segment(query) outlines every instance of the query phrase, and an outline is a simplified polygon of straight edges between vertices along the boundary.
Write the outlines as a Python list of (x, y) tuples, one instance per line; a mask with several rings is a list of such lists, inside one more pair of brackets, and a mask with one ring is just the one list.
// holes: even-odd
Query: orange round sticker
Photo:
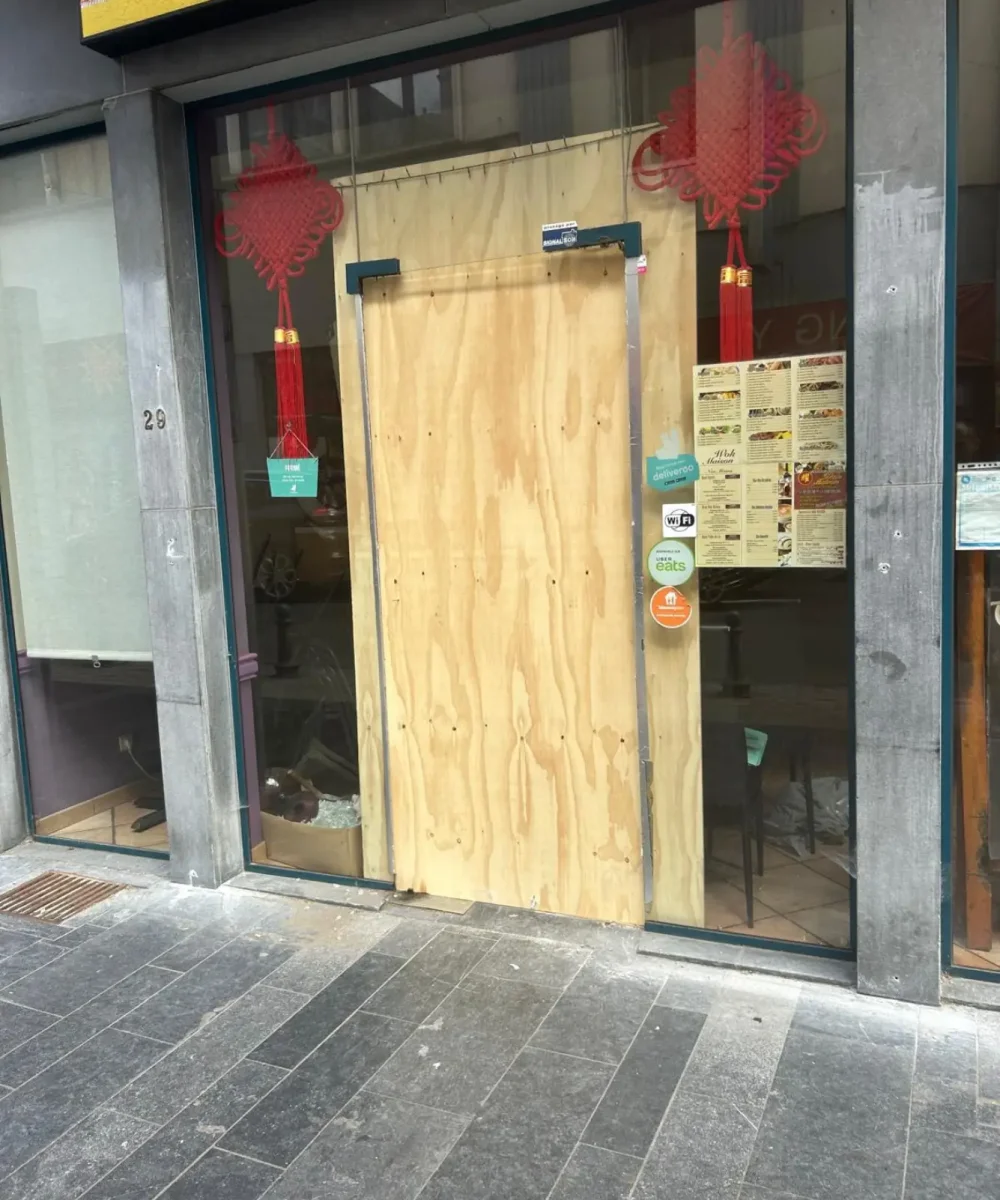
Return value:
[(650, 610), (653, 620), (662, 627), (671, 629), (683, 626), (690, 620), (692, 613), (691, 605), (687, 598), (672, 585), (658, 588), (651, 597)]

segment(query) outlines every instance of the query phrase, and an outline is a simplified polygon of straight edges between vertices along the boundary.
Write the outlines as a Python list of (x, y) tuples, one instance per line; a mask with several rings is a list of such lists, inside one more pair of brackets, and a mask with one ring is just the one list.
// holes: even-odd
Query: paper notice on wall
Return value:
[(699, 530), (696, 545), (699, 566), (729, 567), (742, 565), (743, 557), (743, 468), (739, 465), (703, 465), (697, 489)]
[(840, 353), (821, 356), (787, 357), (694, 368), (695, 453), (702, 478), (696, 486), (699, 528), (697, 543), (698, 566), (710, 567), (844, 566), (846, 551), (846, 429), (845, 356)]
[(796, 547), (795, 565), (803, 567), (841, 567), (845, 565), (847, 485), (845, 462), (820, 461), (812, 463), (796, 463), (793, 485), (793, 522)]
[(976, 464), (959, 464), (956, 488), (956, 550), (1000, 549), (1000, 463), (991, 462)]

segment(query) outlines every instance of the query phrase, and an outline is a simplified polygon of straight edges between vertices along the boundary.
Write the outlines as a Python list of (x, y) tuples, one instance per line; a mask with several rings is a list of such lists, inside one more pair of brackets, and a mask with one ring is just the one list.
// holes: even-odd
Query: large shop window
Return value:
[(35, 832), (91, 842), (167, 850), (135, 457), (107, 147), (104, 137), (94, 137), (0, 159), (0, 427), (3, 443), (2, 508)]
[[(247, 738), (251, 841), (258, 861), (387, 880), (451, 903), (490, 902), (636, 924), (648, 921), (838, 948), (850, 946), (851, 780), (848, 492), (845, 4), (840, 0), (747, 0), (678, 13), (657, 4), (548, 37), (346, 82), (339, 88), (206, 115), (200, 126), (212, 314), (236, 567), (245, 582), (236, 618)], [(279, 226), (295, 269), (276, 273), (259, 222)], [(316, 170), (293, 207), (287, 166), (298, 153)], [(305, 211), (313, 222), (302, 257), (289, 225)], [(286, 494), (287, 478), (308, 474), (308, 491)]]
[(1000, 260), (997, 214), (1000, 201), (1000, 147), (995, 136), (996, 116), (1000, 108), (1000, 9), (988, 0), (961, 0), (958, 7), (958, 118), (957, 303), (955, 349), (956, 552), (955, 557), (954, 727), (955, 745), (950, 821), (953, 873), (953, 966), (995, 972), (1000, 966), (1000, 608), (1000, 411), (998, 405), (997, 294)]

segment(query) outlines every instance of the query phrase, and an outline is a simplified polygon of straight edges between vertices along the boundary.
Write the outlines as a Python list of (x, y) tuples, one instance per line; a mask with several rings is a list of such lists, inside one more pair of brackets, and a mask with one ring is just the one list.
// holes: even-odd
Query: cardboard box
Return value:
[(352, 877), (363, 877), (362, 829), (360, 824), (347, 828), (329, 828), (288, 821), (281, 817), (261, 812), (263, 834), (269, 859), (291, 867), (321, 873)]

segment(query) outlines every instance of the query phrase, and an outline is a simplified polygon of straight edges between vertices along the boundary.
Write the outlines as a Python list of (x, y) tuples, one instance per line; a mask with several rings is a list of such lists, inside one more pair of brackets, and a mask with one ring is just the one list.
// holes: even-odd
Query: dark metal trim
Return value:
[(643, 927), (646, 931), (673, 935), (691, 939), (737, 946), (786, 951), (808, 957), (819, 957), (844, 961), (855, 961), (855, 955), (852, 950), (745, 935), (656, 921), (647, 921)]
[(362, 291), (362, 284), (365, 279), (392, 276), (398, 276), (400, 272), (400, 261), (397, 257), (348, 263), (346, 267), (346, 278), (347, 294), (352, 295), (360, 295)]

